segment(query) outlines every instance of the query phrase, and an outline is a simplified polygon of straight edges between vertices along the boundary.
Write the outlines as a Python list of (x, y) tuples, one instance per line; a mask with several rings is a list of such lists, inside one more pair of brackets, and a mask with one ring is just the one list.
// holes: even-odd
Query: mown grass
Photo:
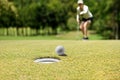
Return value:
[[(106, 41), (102, 40), (102, 41), (97, 40), (91, 41), (71, 40), (1, 40), (0, 43), (0, 79), (3, 80), (120, 80), (120, 41)], [(35, 58), (41, 57), (45, 57), (47, 56), (52, 57), (56, 57), (60, 59), (61, 59), (61, 61), (57, 63), (49, 64), (35, 63), (33, 62)], [(65, 51), (68, 56), (64, 57), (62, 56), (58, 56), (54, 51), (54, 50), (57, 45), (62, 45), (65, 47)]]
[[(35, 36), (0, 36), (0, 40), (57, 40), (55, 39), (60, 40), (79, 40), (83, 38), (81, 37), (83, 37), (81, 32), (79, 31), (80, 32), (74, 31), (69, 31), (71, 32), (66, 32), (60, 33), (57, 35), (49, 35), (39, 36), (41, 35)], [(89, 31), (89, 36), (90, 40), (101, 40), (104, 38), (100, 35), (93, 32), (95, 31)]]

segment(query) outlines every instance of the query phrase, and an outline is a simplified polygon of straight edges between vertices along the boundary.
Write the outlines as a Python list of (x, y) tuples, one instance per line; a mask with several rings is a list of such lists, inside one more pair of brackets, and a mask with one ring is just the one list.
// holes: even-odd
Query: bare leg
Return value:
[(83, 34), (84, 38), (87, 38), (88, 37), (87, 33), (87, 29), (89, 25), (91, 22), (92, 21), (86, 21), (86, 23), (85, 21), (83, 25), (84, 29), (83, 31), (84, 35)]
[(80, 27), (82, 33), (84, 36), (84, 22), (81, 22)]

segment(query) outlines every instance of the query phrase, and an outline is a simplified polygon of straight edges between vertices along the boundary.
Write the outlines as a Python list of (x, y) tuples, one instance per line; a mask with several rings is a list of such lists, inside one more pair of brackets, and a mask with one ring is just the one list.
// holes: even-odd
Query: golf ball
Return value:
[(63, 55), (64, 53), (64, 47), (60, 45), (55, 48), (55, 52), (59, 55)]

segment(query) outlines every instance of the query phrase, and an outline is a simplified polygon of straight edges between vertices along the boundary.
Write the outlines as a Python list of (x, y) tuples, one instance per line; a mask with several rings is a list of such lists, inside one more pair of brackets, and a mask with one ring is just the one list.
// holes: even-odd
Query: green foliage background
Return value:
[[(12, 35), (21, 36), (42, 35), (48, 35), (59, 34), (57, 33), (64, 30), (67, 31), (72, 30), (76, 30), (77, 23), (76, 22), (76, 14), (77, 0), (0, 0), (0, 31), (1, 31), (0, 35)], [(118, 0), (105, 0), (107, 1), (101, 0), (84, 0), (84, 3), (89, 6), (90, 11), (93, 13), (94, 17), (94, 21), (90, 28), (90, 29), (94, 30), (98, 33), (105, 37), (107, 39), (120, 39), (120, 16), (120, 7), (119, 9), (120, 4), (118, 4), (120, 1)], [(12, 26), (12, 30), (11, 28)]]

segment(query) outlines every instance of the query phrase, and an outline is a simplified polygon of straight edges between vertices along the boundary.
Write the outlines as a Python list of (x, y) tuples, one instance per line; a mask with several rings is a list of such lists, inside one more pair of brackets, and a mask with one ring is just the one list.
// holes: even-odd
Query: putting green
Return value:
[[(0, 43), (0, 79), (3, 80), (120, 80), (120, 41), (118, 40), (92, 40), (88, 41), (76, 40), (1, 40)], [(49, 64), (38, 64), (34, 62), (35, 58), (44, 57), (48, 57), (46, 56), (52, 57), (56, 57), (60, 59), (60, 62)], [(66, 52), (67, 56), (59, 56), (55, 53), (55, 49), (57, 45), (63, 45), (65, 49), (65, 54)]]

